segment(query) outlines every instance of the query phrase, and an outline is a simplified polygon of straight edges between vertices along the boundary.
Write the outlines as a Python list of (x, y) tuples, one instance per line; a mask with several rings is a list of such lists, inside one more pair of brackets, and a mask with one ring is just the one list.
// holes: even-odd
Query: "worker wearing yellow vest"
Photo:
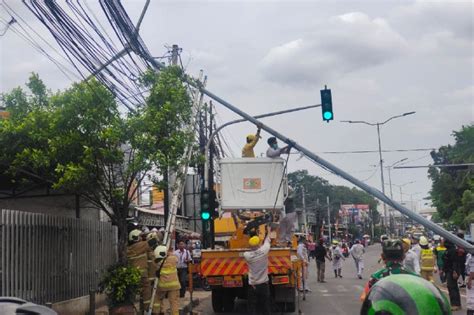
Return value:
[(244, 146), (242, 150), (242, 157), (251, 157), (251, 158), (255, 157), (254, 148), (260, 138), (260, 128), (258, 128), (256, 135), (250, 134), (246, 137), (246, 143)]
[[(179, 282), (177, 269), (178, 257), (174, 255), (172, 251), (167, 251), (166, 246), (160, 245), (154, 251), (154, 256), (165, 260), (160, 261), (158, 260), (159, 279), (158, 284), (157, 299), (158, 297), (160, 307), (162, 308), (164, 298), (167, 294), (167, 297), (170, 305), (171, 315), (179, 315), (179, 291), (181, 287)], [(162, 309), (161, 313), (165, 313)], [(152, 312), (155, 312), (154, 308)]]
[(432, 249), (429, 248), (429, 244), (427, 238), (421, 235), (419, 243), (421, 247), (420, 258), (421, 271), (420, 273), (423, 278), (429, 281), (434, 282), (433, 273), (436, 272), (435, 261), (436, 261), (435, 256)]
[(152, 254), (152, 250), (149, 245), (147, 241), (142, 240), (141, 235), (142, 231), (135, 229), (129, 233), (129, 244), (127, 248), (127, 257), (129, 262), (132, 266), (136, 267), (140, 270), (141, 274), (140, 294), (144, 302), (145, 309), (147, 309), (150, 303), (151, 293), (151, 287), (150, 282), (148, 279), (148, 255)]

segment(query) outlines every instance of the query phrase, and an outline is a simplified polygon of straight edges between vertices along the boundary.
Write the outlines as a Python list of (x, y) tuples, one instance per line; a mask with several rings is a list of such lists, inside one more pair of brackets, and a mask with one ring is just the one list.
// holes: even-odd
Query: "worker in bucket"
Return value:
[[(267, 228), (266, 235), (262, 245), (260, 245), (260, 238), (257, 236), (253, 236), (249, 239), (250, 251), (244, 252), (244, 257), (248, 265), (248, 280), (249, 284), (248, 291), (248, 311), (250, 314), (270, 314), (270, 292), (268, 272), (268, 257), (271, 245), (270, 236), (271, 229), (268, 225)], [(257, 305), (261, 305), (261, 310), (257, 313)]]
[(260, 138), (260, 133), (261, 129), (259, 127), (257, 131), (256, 135), (252, 134), (247, 135), (246, 139), (246, 143), (243, 148), (242, 151), (242, 157), (247, 158), (253, 158), (255, 157), (254, 148)]
[(290, 146), (288, 146), (281, 148), (278, 147), (277, 139), (274, 137), (270, 137), (267, 141), (269, 147), (266, 152), (266, 156), (269, 158), (276, 158), (280, 157), (281, 154), (288, 154), (290, 151)]

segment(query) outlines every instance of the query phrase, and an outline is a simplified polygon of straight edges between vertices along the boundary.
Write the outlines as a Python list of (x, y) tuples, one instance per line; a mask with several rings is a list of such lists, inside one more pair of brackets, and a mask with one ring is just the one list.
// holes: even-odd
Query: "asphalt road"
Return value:
[[(316, 280), (316, 265), (313, 259), (310, 264), (309, 286), (312, 292), (307, 293), (304, 301), (302, 295), (300, 296), (299, 303), (300, 314), (323, 314), (338, 315), (359, 314), (361, 303), (359, 299), (365, 284), (371, 274), (383, 266), (377, 263), (381, 250), (379, 243), (368, 247), (367, 252), (364, 257), (365, 263), (365, 270), (362, 280), (357, 278), (356, 271), (353, 261), (350, 257), (343, 261), (342, 266), (342, 274), (343, 278), (335, 278), (332, 269), (331, 262), (326, 262), (326, 279), (327, 283), (318, 283)], [(210, 298), (206, 298), (196, 309), (204, 314), (215, 314), (212, 309)], [(240, 300), (236, 302), (235, 312), (225, 314), (246, 314), (246, 300)], [(463, 307), (465, 305), (465, 291), (461, 290)], [(453, 313), (453, 315), (464, 315), (467, 311), (463, 310)], [(447, 293), (446, 287), (440, 286), (441, 289)], [(299, 314), (297, 306), (297, 311), (293, 314)]]

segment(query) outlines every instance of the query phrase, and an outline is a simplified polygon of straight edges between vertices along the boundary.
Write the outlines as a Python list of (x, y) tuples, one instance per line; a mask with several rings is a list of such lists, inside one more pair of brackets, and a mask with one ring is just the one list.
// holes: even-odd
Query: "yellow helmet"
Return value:
[(246, 138), (248, 142), (255, 140), (256, 136), (253, 134), (248, 134)]
[(254, 236), (249, 239), (249, 245), (253, 247), (258, 246), (260, 242), (260, 238), (258, 236)]
[(139, 238), (142, 232), (142, 231), (138, 229), (136, 229), (132, 230), (129, 234), (129, 241), (137, 241)]
[(425, 236), (421, 236), (419, 242), (419, 243), (421, 246), (425, 246), (429, 244), (428, 240)]
[(336, 245), (340, 243), (336, 240), (334, 240), (333, 239), (332, 244)]

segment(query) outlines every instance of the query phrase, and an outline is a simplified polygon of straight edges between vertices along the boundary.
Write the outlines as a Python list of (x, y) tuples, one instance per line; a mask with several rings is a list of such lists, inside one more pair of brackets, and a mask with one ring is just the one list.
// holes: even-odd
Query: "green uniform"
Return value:
[(368, 283), (368, 287), (369, 289), (379, 280), (390, 275), (395, 274), (407, 274), (416, 276), (420, 276), (404, 268), (402, 264), (395, 262), (387, 262), (385, 268), (383, 268), (372, 274)]

